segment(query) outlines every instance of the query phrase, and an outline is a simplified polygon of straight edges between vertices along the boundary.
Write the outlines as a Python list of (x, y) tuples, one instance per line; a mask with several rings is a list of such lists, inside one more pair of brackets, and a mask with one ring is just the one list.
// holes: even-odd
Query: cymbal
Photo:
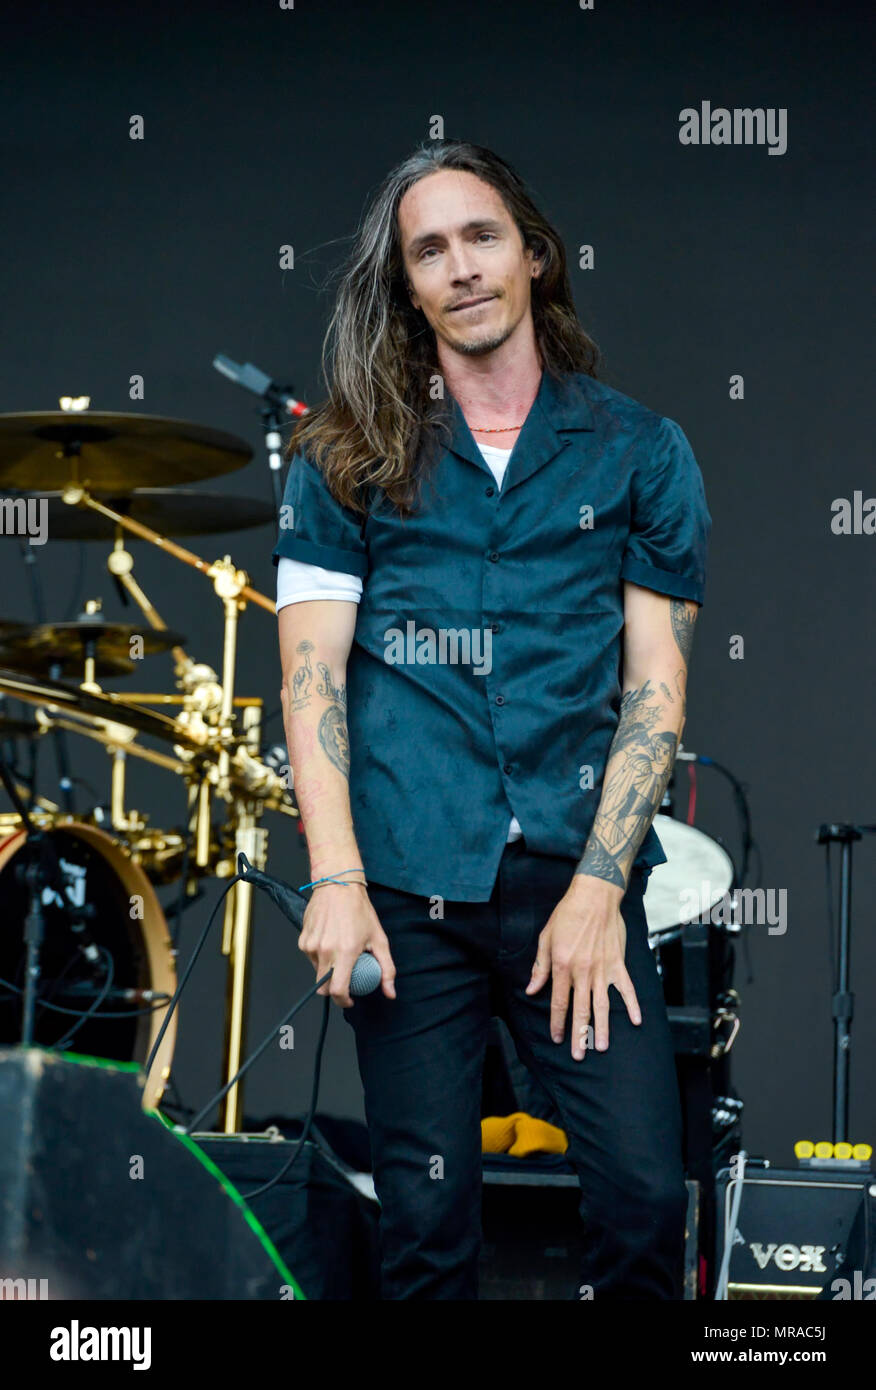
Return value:
[[(42, 652), (12, 645), (0, 646), (0, 663), (23, 674), (38, 676), (50, 676), (54, 667), (61, 669), (55, 673), (64, 678), (82, 678), (84, 670), (84, 656), (81, 650), (76, 655), (53, 651)], [(98, 653), (95, 660), (94, 677), (113, 678), (132, 675), (137, 666), (132, 659), (107, 656)]]
[(141, 638), (144, 655), (152, 654), (185, 644), (187, 639), (182, 633), (169, 629), (156, 629), (149, 626), (108, 621), (89, 615), (86, 619), (23, 626), (23, 631), (0, 635), (0, 642), (3, 646), (59, 654), (59, 660), (68, 655), (81, 657), (84, 644), (90, 641), (96, 642), (103, 653), (126, 658), (130, 658), (130, 642), (133, 637)]
[(192, 737), (191, 732), (178, 727), (174, 721), (163, 715), (126, 701), (122, 695), (115, 692), (104, 692), (98, 695), (47, 677), (31, 678), (21, 672), (0, 668), (0, 692), (17, 699), (39, 706), (57, 705), (68, 714), (109, 720), (194, 751), (211, 752), (206, 744)]
[(141, 638), (144, 657), (185, 644), (185, 635), (175, 631), (100, 620), (90, 617), (86, 620), (34, 625), (15, 625), (21, 630), (8, 632), (1, 630), (12, 624), (0, 624), (0, 662), (9, 668), (37, 675), (50, 675), (54, 665), (61, 665), (63, 675), (77, 676), (81, 674), (86, 653), (85, 643), (95, 641), (96, 674), (106, 676), (129, 675), (136, 669), (139, 658), (131, 658), (131, 637)]
[[(275, 523), (276, 519), (274, 505), (262, 499), (239, 495), (197, 491), (192, 489), (163, 489), (155, 488), (132, 489), (125, 495), (116, 496), (95, 493), (95, 499), (121, 514), (126, 515), (164, 536), (188, 536), (229, 532)], [(117, 524), (91, 508), (65, 504), (60, 491), (36, 493), (32, 491), (19, 496), (45, 498), (47, 502), (46, 524), (48, 535), (54, 540), (112, 540)], [(138, 536), (128, 533), (125, 542), (140, 540)]]
[(155, 416), (89, 410), (78, 412), (58, 411), (0, 414), (0, 487), (61, 489), (71, 481), (87, 483), (92, 490), (125, 494), (138, 487), (185, 484), (228, 473), (245, 466), (252, 456), (252, 448), (236, 436), (189, 422)]

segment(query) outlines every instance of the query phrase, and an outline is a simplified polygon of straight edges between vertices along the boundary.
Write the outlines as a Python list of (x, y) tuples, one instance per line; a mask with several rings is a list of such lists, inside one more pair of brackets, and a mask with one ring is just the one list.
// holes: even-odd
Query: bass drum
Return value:
[[(162, 909), (150, 881), (117, 840), (90, 824), (54, 819), (41, 827), (52, 840), (71, 908), (93, 908), (85, 923), (92, 940), (111, 955), (114, 971), (111, 993), (92, 1017), (76, 1030), (69, 1051), (119, 1061), (145, 1063), (162, 1023), (168, 1005), (122, 997), (122, 990), (148, 990), (170, 999), (177, 985), (172, 945)], [(34, 1044), (53, 1047), (77, 1022), (76, 1017), (40, 1007), (41, 999), (68, 1009), (88, 1010), (106, 980), (104, 964), (91, 968), (72, 937), (69, 920), (52, 887), (42, 888), (45, 931), (40, 957), (40, 984), (35, 1016)], [(0, 977), (23, 989), (26, 959), (23, 932), (29, 904), (29, 889), (18, 870), (27, 863), (25, 828), (7, 829), (0, 832)], [(170, 1072), (178, 1022), (175, 1012), (144, 1086), (143, 1109), (157, 1108)], [(0, 1043), (11, 1046), (21, 1041), (22, 997), (0, 986)]]
[[(657, 815), (653, 822), (668, 862), (652, 868), (644, 899), (649, 932), (649, 943), (654, 954), (667, 1006), (678, 1008), (690, 1006), (707, 1007), (716, 1020), (724, 1001), (731, 995), (735, 970), (735, 933), (709, 921), (707, 933), (707, 997), (695, 997), (685, 976), (683, 940), (685, 921), (700, 920), (727, 894), (731, 895), (736, 882), (736, 872), (731, 858), (718, 843), (702, 832), (666, 815)], [(725, 1061), (721, 1094), (730, 1094)]]

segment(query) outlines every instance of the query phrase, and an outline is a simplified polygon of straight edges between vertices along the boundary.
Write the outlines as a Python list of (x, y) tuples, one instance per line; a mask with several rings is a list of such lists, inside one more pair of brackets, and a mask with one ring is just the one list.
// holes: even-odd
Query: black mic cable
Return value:
[(105, 947), (97, 947), (98, 950), (105, 959), (105, 982), (88, 1010), (84, 1011), (76, 1023), (72, 1024), (64, 1036), (53, 1044), (48, 1050), (55, 1051), (62, 1051), (66, 1049), (78, 1030), (84, 1026), (85, 1022), (95, 1014), (107, 997), (112, 987), (115, 970), (114, 961), (111, 953)]
[[(275, 1039), (276, 1035), (331, 976), (331, 970), (322, 979), (318, 980), (307, 993), (298, 1000), (274, 1028), (266, 1036), (256, 1049), (244, 1062), (238, 1070), (198, 1113), (184, 1132), (190, 1135), (210, 1111), (228, 1092), (259, 1058)], [(330, 1006), (330, 999), (326, 998), (325, 1003)]]
[[(255, 868), (241, 850), (238, 855), (239, 878), (264, 889), (287, 918), (300, 931), (308, 899), (289, 885)], [(270, 1190), (286, 1176), (308, 1141), (317, 1108), (323, 1051), (331, 1009), (331, 1000), (326, 996), (316, 1054), (310, 1106), (300, 1136), (295, 1142), (294, 1151), (275, 1175), (259, 1187), (241, 1196), (248, 1201)], [(333, 967), (295, 1004), (269, 1033), (228, 1082), (207, 1102), (183, 1131), (190, 1136), (200, 1123), (274, 1041), (276, 1036), (306, 1002), (332, 977)], [(357, 997), (373, 992), (382, 980), (382, 972), (376, 959), (369, 952), (363, 952), (354, 964), (351, 974), (350, 993)]]
[(274, 1177), (255, 1190), (241, 1194), (247, 1202), (272, 1188), (286, 1176), (307, 1142), (314, 1119), (318, 1100), (322, 1056), (331, 1007), (331, 1000), (325, 997), (322, 1022), (317, 1047), (310, 1107), (301, 1133), (297, 1141), (292, 1141), (295, 1145), (294, 1151)]
[(240, 875), (231, 877), (219, 897), (198, 940), (175, 992), (167, 1008), (167, 1012), (160, 1028), (155, 1042), (144, 1065), (145, 1076), (148, 1076), (161, 1043), (164, 1037), (183, 990), (190, 976), (195, 963), (204, 945), (217, 912), (227, 893), (238, 880)]
[[(148, 1075), (183, 990), (206, 940), (217, 911), (228, 891), (237, 881), (246, 881), (264, 889), (289, 921), (300, 931), (304, 913), (309, 900), (288, 884), (252, 866), (244, 852), (238, 854), (238, 873), (231, 877), (219, 897), (202, 932), (171, 1001), (155, 1042), (145, 1064), (145, 1074)], [(351, 972), (350, 993), (357, 997), (373, 992), (382, 981), (382, 971), (376, 957), (364, 951), (357, 959)], [(333, 968), (304, 998), (309, 998), (330, 978)]]
[[(96, 1021), (110, 1021), (122, 1018), (144, 1017), (164, 1009), (172, 997), (161, 993), (152, 991), (131, 989), (108, 989), (105, 983), (98, 992), (98, 1003), (103, 1003), (109, 997), (137, 997), (138, 995), (159, 1000), (145, 1008), (122, 1010), (100, 1011), (95, 1003), (86, 1010), (67, 1008), (38, 997), (37, 1007), (77, 1018), (89, 1017)], [(0, 977), (0, 988), (20, 996), (24, 993), (23, 989), (7, 979)], [(101, 952), (107, 948), (100, 947)], [(58, 981), (50, 981), (56, 985)]]

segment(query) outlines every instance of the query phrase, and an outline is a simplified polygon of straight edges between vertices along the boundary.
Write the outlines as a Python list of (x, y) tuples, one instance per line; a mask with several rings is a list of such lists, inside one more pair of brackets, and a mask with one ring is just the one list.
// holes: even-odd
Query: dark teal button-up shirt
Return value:
[[(577, 859), (582, 853), (598, 807), (609, 749), (620, 717), (624, 579), (664, 594), (703, 603), (707, 546), (711, 525), (700, 469), (679, 425), (582, 373), (558, 379), (545, 372), (499, 490), (454, 398), (447, 399), (453, 440), (427, 473), (417, 513), (403, 520), (376, 491), (364, 519), (335, 502), (314, 464), (299, 453), (291, 461), (283, 497), (287, 510), (272, 557), (275, 566), (283, 556), (360, 576), (364, 585), (347, 672), (347, 718), (350, 742), (350, 794), (355, 833), (368, 879), (413, 894), (482, 902), (490, 898), (513, 813), (530, 850)], [(635, 864), (652, 866), (667, 861), (652, 826), (640, 847)]]

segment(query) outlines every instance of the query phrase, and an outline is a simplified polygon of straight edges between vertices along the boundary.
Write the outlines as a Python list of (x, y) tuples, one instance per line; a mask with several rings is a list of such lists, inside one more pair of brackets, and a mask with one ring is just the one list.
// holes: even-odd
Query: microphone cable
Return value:
[[(91, 1012), (95, 1006), (90, 1006), (88, 1010), (76, 1009), (58, 1005), (38, 997), (37, 1007), (81, 1019), (89, 1015), (96, 1021), (101, 1021), (146, 1016), (165, 1008), (171, 996), (161, 994), (155, 996), (162, 1001), (148, 1007), (129, 1010), (115, 1010), (107, 1012)], [(0, 986), (12, 994), (23, 995), (24, 991), (21, 987), (0, 976)], [(98, 994), (103, 997), (97, 1002), (102, 1002), (108, 992), (104, 984)], [(102, 946), (99, 950), (107, 950)], [(52, 985), (57, 981), (50, 981)]]
[(111, 953), (107, 948), (100, 946), (98, 950), (105, 959), (106, 978), (102, 987), (88, 1010), (84, 1011), (76, 1023), (72, 1024), (65, 1035), (48, 1049), (54, 1051), (61, 1051), (67, 1048), (78, 1030), (83, 1027), (86, 1021), (95, 1015), (97, 1010), (107, 997), (112, 986), (115, 970), (114, 961)]
[(317, 1047), (310, 1107), (301, 1134), (297, 1140), (291, 1141), (295, 1146), (294, 1151), (276, 1175), (258, 1188), (246, 1193), (241, 1194), (247, 1202), (272, 1188), (286, 1176), (307, 1142), (313, 1123), (317, 1106), (324, 1040), (326, 1036), (331, 1006), (330, 998), (325, 997), (322, 1021)]
[(144, 1065), (144, 1073), (148, 1076), (179, 1000), (209, 933), (218, 910), (228, 892), (241, 877), (239, 873), (230, 878), (218, 898), (204, 928), (203, 929), (172, 998), (156, 1039)]
[[(277, 1025), (271, 1029), (254, 1051), (247, 1057), (238, 1070), (184, 1127), (176, 1126), (190, 1137), (213, 1108), (264, 1053), (280, 1031), (332, 976), (333, 966), (287, 1012)], [(246, 1200), (259, 1196), (274, 1187), (289, 1171), (306, 1144), (312, 1128), (318, 1101), (323, 1051), (331, 1009), (331, 998), (326, 996), (315, 1059), (310, 1107), (299, 1138), (294, 1141), (295, 1149), (278, 1172), (269, 1181), (241, 1196)], [(290, 902), (281, 900), (294, 891), (253, 867), (241, 851), (238, 856), (239, 873), (226, 886), (226, 892), (238, 878), (266, 890), (285, 915), (289, 915)], [(172, 1009), (189, 975), (197, 953), (202, 945), (219, 905), (218, 901), (171, 1004)], [(369, 956), (367, 963), (372, 967), (371, 978), (362, 977), (357, 992), (367, 993), (376, 988), (380, 977), (379, 967), (376, 981), (373, 974), (374, 958)], [(160, 1035), (152, 1052), (157, 1050), (161, 1040)], [(152, 1058), (147, 1065), (147, 1075)], [(313, 884), (302, 885), (313, 888)]]
[[(223, 1099), (230, 1089), (248, 1070), (274, 1040), (276, 1035), (291, 1019), (317, 992), (331, 977), (332, 969), (320, 979), (291, 1007), (280, 1021), (265, 1037), (255, 1050), (248, 1057), (233, 1076), (224, 1085), (202, 1108), (186, 1128), (184, 1132), (189, 1135), (206, 1116), (217, 1102)], [(328, 1006), (332, 1001), (327, 997), (325, 1001)]]

